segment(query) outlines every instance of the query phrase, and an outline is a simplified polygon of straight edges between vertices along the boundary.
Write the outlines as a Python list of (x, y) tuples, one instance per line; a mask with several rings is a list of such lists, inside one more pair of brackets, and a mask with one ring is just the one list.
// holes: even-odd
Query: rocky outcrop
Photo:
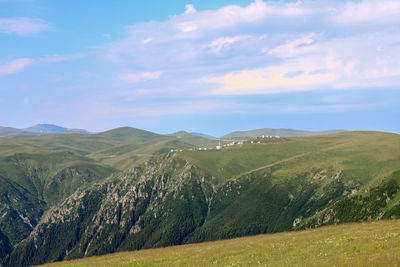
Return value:
[[(52, 210), (45, 216), (27, 239), (17, 246), (13, 253), (7, 258), (6, 265), (11, 266), (21, 266), (107, 253), (118, 251), (180, 244), (183, 238), (203, 223), (207, 212), (211, 189), (209, 184), (197, 179), (201, 171), (188, 163), (180, 159), (170, 158), (155, 160), (143, 168), (135, 168), (115, 177), (111, 177), (105, 182), (96, 184), (85, 190), (78, 190), (60, 205)], [(203, 175), (205, 181), (211, 180)]]
[[(313, 179), (309, 172), (297, 174), (293, 177), (279, 178), (273, 175), (272, 169), (265, 168), (237, 177), (225, 180), (215, 176), (174, 153), (170, 153), (153, 159), (146, 163), (123, 173), (113, 175), (100, 183), (94, 184), (85, 189), (80, 188), (58, 206), (46, 213), (27, 239), (21, 242), (6, 259), (5, 266), (23, 266), (115, 252), (230, 238), (242, 236), (291, 230), (295, 221), (296, 226), (325, 207), (335, 199), (342, 196), (344, 191), (354, 190), (353, 183), (343, 183), (340, 172), (334, 171), (322, 179)], [(304, 218), (301, 222), (297, 218)]]

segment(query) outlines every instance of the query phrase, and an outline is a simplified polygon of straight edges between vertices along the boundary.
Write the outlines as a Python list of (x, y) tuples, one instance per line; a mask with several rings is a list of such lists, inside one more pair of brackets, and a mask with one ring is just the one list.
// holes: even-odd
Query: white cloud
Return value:
[(198, 29), (198, 26), (195, 25), (189, 22), (181, 22), (183, 23), (179, 23), (176, 25), (179, 30), (184, 33), (195, 31)]
[(0, 33), (10, 34), (25, 35), (29, 35), (39, 33), (44, 31), (47, 30), (48, 26), (47, 25), (44, 21), (40, 19), (28, 18), (20, 17), (22, 18), (0, 18)]
[[(297, 48), (286, 44), (303, 43), (299, 41), (290, 42), (271, 50), (271, 54), (284, 60), (279, 63), (276, 63), (264, 68), (252, 69), (243, 69), (239, 71), (231, 72), (218, 76), (203, 78), (204, 82), (215, 85), (215, 89), (209, 92), (213, 95), (235, 95), (258, 94), (285, 93), (316, 90), (327, 90), (368, 88), (400, 86), (400, 63), (398, 55), (400, 51), (400, 45), (396, 46), (390, 45), (396, 37), (386, 40), (379, 35), (372, 38), (369, 34), (345, 39), (330, 40), (320, 41), (305, 53), (304, 47)], [(381, 50), (378, 62), (374, 50), (378, 43), (386, 43), (387, 50)], [(304, 43), (312, 44), (311, 40)], [(369, 38), (369, 42), (362, 41)], [(398, 41), (400, 41), (400, 36), (397, 36)]]
[[(337, 74), (332, 69), (322, 72), (317, 72), (322, 66), (323, 60), (317, 63), (315, 59), (313, 63), (307, 65), (303, 64), (302, 66), (297, 62), (286, 64), (279, 66), (275, 66), (262, 69), (246, 70), (230, 73), (217, 77), (204, 79), (205, 82), (218, 85), (217, 89), (210, 92), (213, 95), (235, 95), (258, 94), (282, 93), (315, 90), (338, 79)], [(297, 73), (294, 75), (286, 75), (289, 73)], [(325, 61), (330, 62), (327, 58)], [(325, 67), (328, 65), (326, 62)]]
[(216, 10), (209, 10), (200, 12), (196, 12), (193, 5), (187, 5), (185, 13), (183, 16), (176, 16), (172, 17), (171, 22), (174, 25), (182, 32), (191, 32), (197, 30), (209, 32), (210, 31), (242, 24), (251, 23), (264, 20), (271, 17), (296, 17), (309, 15), (311, 11), (304, 7), (302, 2), (283, 4), (279, 4), (267, 3), (262, 0), (255, 0), (254, 2), (244, 7), (233, 5), (225, 6)]
[(85, 55), (83, 54), (74, 54), (72, 55), (53, 55), (45, 56), (39, 59), (25, 58), (16, 59), (10, 62), (0, 65), (0, 77), (12, 74), (17, 73), (27, 68), (31, 67), (35, 65), (46, 64), (51, 64), (69, 61), (71, 61), (85, 57)]
[(153, 41), (153, 39), (151, 38), (147, 38), (140, 41), (140, 43), (144, 45), (149, 43)]
[(216, 39), (211, 42), (210, 46), (216, 53), (220, 53), (221, 50), (225, 48), (229, 48), (231, 44), (235, 43), (236, 42), (245, 40), (249, 38), (249, 36), (235, 36), (231, 37), (220, 37)]
[(400, 21), (400, 1), (396, 0), (385, 0), (381, 1), (369, 0), (365, 0), (360, 2), (350, 2), (346, 4), (344, 8), (340, 9), (339, 13), (335, 17), (336, 21), (343, 24), (350, 24), (370, 22), (378, 23), (382, 23), (394, 20)]
[(186, 7), (185, 14), (192, 14), (196, 13), (196, 10), (192, 4), (188, 4), (184, 7)]
[(246, 7), (234, 6), (226, 6), (217, 10), (212, 10), (200, 12), (190, 13), (189, 12), (190, 16), (185, 16), (189, 14), (185, 14), (184, 16), (174, 16), (171, 22), (176, 25), (179, 30), (183, 32), (190, 32), (198, 29), (205, 30), (211, 30), (217, 28), (222, 28), (233, 25), (241, 23), (249, 22), (258, 20), (265, 17), (266, 13), (266, 4), (262, 1), (257, 1)]
[[(371, 1), (301, 1), (297, 2), (256, 0), (246, 6), (231, 5), (211, 10), (196, 10), (193, 5), (187, 5), (186, 10), (163, 21), (153, 21), (134, 24), (126, 27), (124, 36), (113, 34), (108, 44), (96, 47), (88, 56), (86, 67), (96, 67), (80, 77), (66, 72), (60, 77), (49, 75), (58, 72), (51, 70), (47, 76), (59, 82), (36, 85), (45, 88), (52, 88), (56, 85), (68, 92), (86, 91), (74, 100), (87, 96), (84, 107), (77, 109), (80, 113), (91, 108), (86, 103), (99, 103), (92, 113), (84, 113), (88, 121), (93, 122), (93, 117), (100, 116), (107, 119), (122, 118), (131, 118), (162, 115), (239, 113), (246, 114), (279, 114), (335, 112), (369, 109), (377, 102), (373, 96), (382, 95), (380, 100), (399, 95), (393, 91), (400, 87), (400, 25), (398, 11), (398, 1), (389, 0)], [(23, 59), (0, 63), (0, 77), (37, 65), (49, 69), (45, 65), (74, 60), (86, 55), (51, 55), (30, 59)], [(321, 100), (323, 96), (341, 94), (344, 98), (329, 102)], [(41, 31), (18, 30), (14, 27), (8, 34), (27, 34)], [(354, 96), (351, 100), (345, 99), (350, 95)], [(269, 94), (286, 94), (276, 96)], [(38, 100), (31, 99), (32, 104)], [(311, 91), (319, 92), (304, 94)], [(95, 60), (89, 57), (95, 55)], [(0, 31), (5, 33), (4, 27)]]
[(309, 52), (311, 52), (316, 48), (312, 46), (311, 46), (315, 41), (315, 35), (316, 34), (312, 33), (296, 39), (288, 41), (284, 44), (274, 48), (269, 51), (265, 51), (266, 53), (280, 57), (284, 58), (288, 57), (292, 57), (297, 55), (302, 54)]
[(1, 65), (0, 66), (0, 77), (15, 73), (22, 71), (24, 69), (33, 65), (35, 61), (33, 59), (27, 58), (19, 58), (21, 59), (17, 59), (5, 64)]
[(162, 74), (162, 72), (158, 71), (154, 72), (143, 72), (139, 73), (133, 72), (124, 72), (119, 75), (119, 79), (127, 83), (137, 83), (146, 81), (155, 80), (160, 78)]
[[(257, 0), (246, 6), (230, 5), (218, 9), (192, 12), (192, 6), (186, 6), (187, 12), (171, 17), (166, 21), (135, 24), (127, 28), (127, 37), (113, 42), (99, 50), (99, 54), (113, 64), (121, 80), (133, 85), (129, 85), (132, 90), (145, 90), (147, 95), (163, 92), (173, 95), (202, 96), (211, 94), (223, 96), (230, 95), (285, 93), (320, 90), (354, 89), (380, 87), (392, 87), (400, 85), (400, 24), (396, 19), (397, 5), (393, 0), (350, 2), (320, 1), (309, 1), (290, 3)], [(361, 20), (350, 12), (372, 13), (375, 7), (386, 14), (390, 19), (371, 14), (368, 18), (380, 22), (376, 24), (363, 23), (356, 27), (349, 27), (351, 17), (356, 21)], [(141, 73), (157, 73), (168, 68), (168, 76), (163, 77), (162, 82), (155, 81), (160, 75), (145, 75)], [(155, 80), (151, 83), (134, 85), (147, 80)], [(391, 7), (392, 11), (386, 10), (385, 4)], [(134, 69), (133, 73), (125, 70)]]

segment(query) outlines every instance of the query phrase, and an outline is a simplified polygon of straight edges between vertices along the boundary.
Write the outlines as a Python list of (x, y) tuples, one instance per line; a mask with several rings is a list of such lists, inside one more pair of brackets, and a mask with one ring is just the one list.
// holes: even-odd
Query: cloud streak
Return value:
[(46, 22), (40, 19), (34, 18), (18, 17), (20, 18), (0, 18), (0, 33), (7, 34), (15, 34), (19, 35), (24, 36), (35, 34), (42, 32), (48, 29), (48, 26)]
[(51, 64), (64, 62), (73, 61), (82, 58), (86, 56), (85, 54), (74, 54), (70, 55), (51, 55), (45, 56), (41, 58), (36, 59), (28, 58), (21, 58), (13, 60), (0, 66), (0, 77), (20, 72), (26, 69), (35, 65), (46, 64)]
[(10, 62), (0, 65), (0, 77), (16, 73), (22, 71), (22, 70), (31, 66), (36, 62), (32, 59), (28, 58), (19, 58), (21, 59), (16, 59)]
[(162, 72), (158, 71), (155, 72), (143, 72), (139, 73), (131, 72), (124, 72), (119, 75), (120, 80), (121, 80), (127, 83), (137, 83), (154, 80), (161, 78)]

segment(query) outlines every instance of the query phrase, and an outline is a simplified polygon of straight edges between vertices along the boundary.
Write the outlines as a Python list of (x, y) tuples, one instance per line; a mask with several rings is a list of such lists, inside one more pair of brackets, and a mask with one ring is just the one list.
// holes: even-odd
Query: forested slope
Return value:
[[(367, 198), (373, 207), (379, 206), (379, 212), (388, 211), (382, 216), (362, 217), (356, 208), (352, 209), (353, 217), (348, 220), (330, 221), (334, 223), (399, 217), (398, 202), (398, 175), (396, 171), (400, 170), (400, 139), (398, 135), (374, 132), (349, 132), (335, 135), (291, 138), (260, 144), (244, 144), (221, 150), (203, 151), (187, 151), (161, 154), (137, 167), (117, 173), (102, 181), (85, 188), (81, 188), (45, 215), (28, 238), (20, 243), (6, 260), (6, 265), (11, 266), (27, 265), (108, 253), (119, 251), (158, 247), (297, 229), (302, 224), (305, 228), (314, 227), (322, 224), (309, 224), (330, 207), (342, 201), (354, 198)], [(378, 199), (377, 195), (390, 197), (390, 201)], [(365, 195), (366, 189), (372, 196)]]

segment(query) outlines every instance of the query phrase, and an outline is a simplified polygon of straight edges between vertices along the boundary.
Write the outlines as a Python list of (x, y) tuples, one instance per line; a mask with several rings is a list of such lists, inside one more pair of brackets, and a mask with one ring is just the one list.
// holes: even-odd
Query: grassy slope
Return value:
[[(8, 179), (17, 183), (51, 205), (56, 203), (71, 194), (78, 187), (83, 184), (83, 181), (72, 179), (69, 184), (65, 184), (66, 180), (75, 176), (80, 179), (93, 180), (106, 177), (115, 171), (110, 167), (101, 166), (93, 160), (86, 157), (77, 155), (70, 152), (43, 152), (39, 153), (18, 153), (11, 156), (4, 157), (0, 157), (0, 175)], [(72, 170), (74, 174), (68, 174)], [(59, 188), (62, 184), (64, 188)]]
[(191, 135), (180, 137), (166, 136), (128, 127), (124, 127), (97, 134), (72, 133), (43, 135), (37, 136), (17, 136), (4, 138), (0, 138), (0, 157), (5, 156), (9, 156), (18, 153), (31, 153), (38, 154), (42, 153), (46, 154), (50, 151), (66, 151), (85, 156), (90, 154), (90, 158), (113, 167), (124, 169), (142, 163), (147, 160), (153, 155), (170, 151), (170, 149), (186, 149), (196, 147), (214, 147), (217, 143), (217, 141)]
[(110, 167), (100, 165), (91, 159), (68, 152), (49, 152), (40, 151), (40, 153), (19, 153), (8, 156), (0, 157), (0, 228), (2, 232), (8, 236), (10, 242), (14, 245), (27, 236), (40, 219), (45, 210), (49, 207), (56, 205), (70, 195), (78, 188), (107, 177), (117, 170)]
[(0, 144), (6, 144), (10, 142), (18, 142), (26, 145), (48, 149), (61, 149), (68, 150), (73, 149), (77, 151), (77, 152), (82, 151), (86, 153), (108, 148), (117, 145), (128, 143), (138, 143), (160, 138), (165, 138), (165, 136), (142, 130), (129, 127), (123, 127), (95, 134), (78, 133), (48, 134), (36, 136), (17, 136), (6, 138), (0, 138)]
[[(110, 148), (117, 143), (111, 139), (108, 139), (100, 136), (80, 133), (67, 133), (63, 134), (54, 134), (35, 136), (19, 136), (0, 139), (0, 146), (8, 147), (11, 144), (17, 144), (20, 150), (24, 152), (35, 152), (38, 150), (49, 150), (68, 151), (82, 155), (86, 155), (94, 151), (102, 149)], [(17, 153), (12, 147), (8, 149), (9, 153)]]
[[(309, 137), (283, 138), (269, 141), (263, 144), (246, 144), (224, 149), (220, 151), (185, 151), (167, 155), (172, 161), (162, 161), (168, 170), (160, 170), (157, 164), (151, 167), (160, 172), (150, 174), (148, 178), (137, 180), (149, 189), (144, 195), (149, 197), (146, 203), (151, 205), (145, 211), (146, 223), (138, 235), (132, 235), (121, 244), (118, 250), (142, 248), (229, 238), (260, 233), (283, 231), (291, 229), (295, 218), (311, 216), (317, 210), (324, 208), (330, 201), (342, 196), (345, 189), (351, 190), (360, 186), (375, 183), (381, 178), (400, 168), (400, 135), (372, 132), (347, 132), (341, 134)], [(193, 217), (193, 221), (185, 226), (189, 232), (177, 237), (182, 231), (188, 217), (184, 212), (194, 210), (189, 206), (195, 201), (199, 201), (201, 208), (201, 216)], [(112, 227), (97, 237), (104, 241), (113, 235), (118, 238), (121, 227), (117, 221)], [(170, 173), (169, 168), (176, 170), (178, 162), (192, 167), (179, 174)], [(175, 198), (175, 190), (165, 190), (165, 185), (161, 178), (178, 187), (176, 193), (183, 196)], [(192, 188), (200, 188), (205, 197), (193, 198)], [(55, 229), (62, 229), (58, 233), (69, 231), (67, 224), (54, 224)], [(118, 211), (118, 198), (115, 203), (104, 213)], [(128, 188), (135, 190), (140, 187), (130, 178)], [(81, 230), (87, 227), (86, 223), (77, 222), (74, 226)], [(115, 251), (111, 249), (95, 251), (90, 255)], [(179, 185), (182, 181), (190, 182), (186, 189)], [(139, 235), (144, 240), (143, 244), (136, 244)], [(153, 226), (157, 229), (156, 233), (152, 227), (147, 227), (150, 221), (154, 222)], [(154, 211), (165, 215), (162, 217), (153, 216)], [(48, 236), (42, 235), (39, 240), (48, 240)], [(85, 216), (85, 220), (92, 222), (91, 216)], [(352, 181), (353, 185), (346, 186), (347, 181)], [(183, 202), (178, 207), (176, 199)], [(137, 223), (136, 219), (129, 222), (133, 224)], [(105, 203), (112, 204), (109, 198)], [(94, 190), (93, 195), (100, 196)], [(168, 217), (164, 207), (168, 208)], [(45, 261), (40, 258), (37, 263)], [(17, 252), (14, 258), (20, 257)], [(67, 248), (58, 247), (63, 251)], [(44, 229), (51, 229), (44, 225)], [(154, 242), (145, 243), (149, 240)]]
[(382, 179), (387, 179), (391, 173), (400, 169), (400, 136), (393, 134), (366, 132), (352, 132), (328, 136), (302, 137), (277, 140), (264, 144), (247, 144), (230, 148), (220, 151), (182, 152), (179, 156), (186, 158), (196, 165), (209, 170), (225, 183), (218, 187), (209, 213), (205, 222), (201, 228), (195, 230), (186, 242), (195, 242), (247, 235), (256, 232), (277, 232), (291, 229), (294, 219), (307, 217), (329, 204), (333, 200), (349, 192), (378, 183)]
[(21, 215), (28, 218), (33, 227), (39, 220), (41, 215), (48, 208), (54, 206), (74, 192), (78, 187), (98, 181), (118, 170), (114, 168), (125, 169), (144, 162), (156, 154), (169, 152), (171, 148), (185, 149), (190, 148), (195, 144), (209, 144), (213, 141), (204, 138), (191, 136), (183, 138), (168, 137), (128, 127), (124, 127), (98, 134), (67, 133), (63, 134), (54, 134), (35, 136), (17, 136), (0, 138), (0, 186), (3, 192), (0, 196), (0, 230), (7, 234), (12, 244), (18, 242), (29, 233), (32, 227), (20, 219)]
[(300, 229), (304, 229), (342, 223), (367, 221), (385, 219), (395, 219), (400, 218), (400, 171), (396, 171), (381, 181), (380, 180), (374, 181), (373, 186), (370, 185), (356, 194), (348, 194), (331, 203), (322, 210), (314, 215), (304, 220), (295, 228)]
[(36, 136), (19, 136), (4, 138), (0, 138), (0, 148), (4, 148), (0, 151), (0, 155), (4, 154), (6, 151), (10, 154), (17, 153), (18, 151), (22, 151), (26, 153), (32, 152), (36, 152), (36, 150), (47, 150), (68, 151), (82, 155), (86, 155), (94, 152), (111, 148), (125, 144), (136, 144), (152, 140), (165, 138), (165, 136), (133, 128), (125, 127), (114, 129), (109, 131), (96, 134), (75, 133), (51, 134)]
[(314, 230), (253, 236), (229, 240), (171, 247), (113, 254), (50, 264), (45, 266), (186, 266), (254, 266), (259, 265), (266, 266), (331, 266), (335, 265), (354, 266), (396, 266), (400, 261), (400, 220), (377, 222), (324, 227)]
[(113, 142), (104, 138), (86, 134), (58, 134), (56, 135), (26, 136), (5, 137), (0, 139), (0, 231), (8, 237), (10, 243), (14, 245), (27, 236), (40, 219), (43, 213), (50, 207), (54, 206), (74, 192), (77, 188), (95, 181), (99, 181), (117, 170), (109, 166), (105, 166), (85, 156), (93, 150), (112, 146)]
[(89, 157), (105, 164), (121, 169), (127, 169), (145, 162), (155, 155), (158, 155), (162, 153), (167, 153), (172, 149), (190, 149), (198, 147), (215, 147), (218, 143), (217, 141), (195, 136), (187, 135), (188, 136), (170, 137), (165, 137), (144, 142), (120, 145), (110, 148), (94, 152)]
[(96, 134), (95, 136), (106, 138), (117, 142), (121, 144), (126, 143), (134, 143), (143, 142), (155, 139), (164, 138), (165, 138), (165, 136), (147, 131), (139, 129), (128, 127), (121, 127), (104, 132)]
[(264, 168), (271, 168), (276, 167), (275, 175), (282, 177), (288, 177), (293, 176), (300, 172), (325, 169), (343, 170), (345, 176), (358, 179), (364, 183), (369, 182), (372, 177), (381, 176), (400, 168), (400, 136), (395, 134), (378, 132), (348, 132), (332, 135), (325, 135), (309, 137), (297, 137), (277, 139), (267, 143), (238, 145), (226, 148), (220, 151), (215, 150), (203, 151), (183, 151), (178, 155), (226, 180)]
[(19, 135), (35, 135), (35, 133), (33, 133), (18, 129), (9, 127), (4, 127), (0, 126), (0, 137), (10, 136)]

